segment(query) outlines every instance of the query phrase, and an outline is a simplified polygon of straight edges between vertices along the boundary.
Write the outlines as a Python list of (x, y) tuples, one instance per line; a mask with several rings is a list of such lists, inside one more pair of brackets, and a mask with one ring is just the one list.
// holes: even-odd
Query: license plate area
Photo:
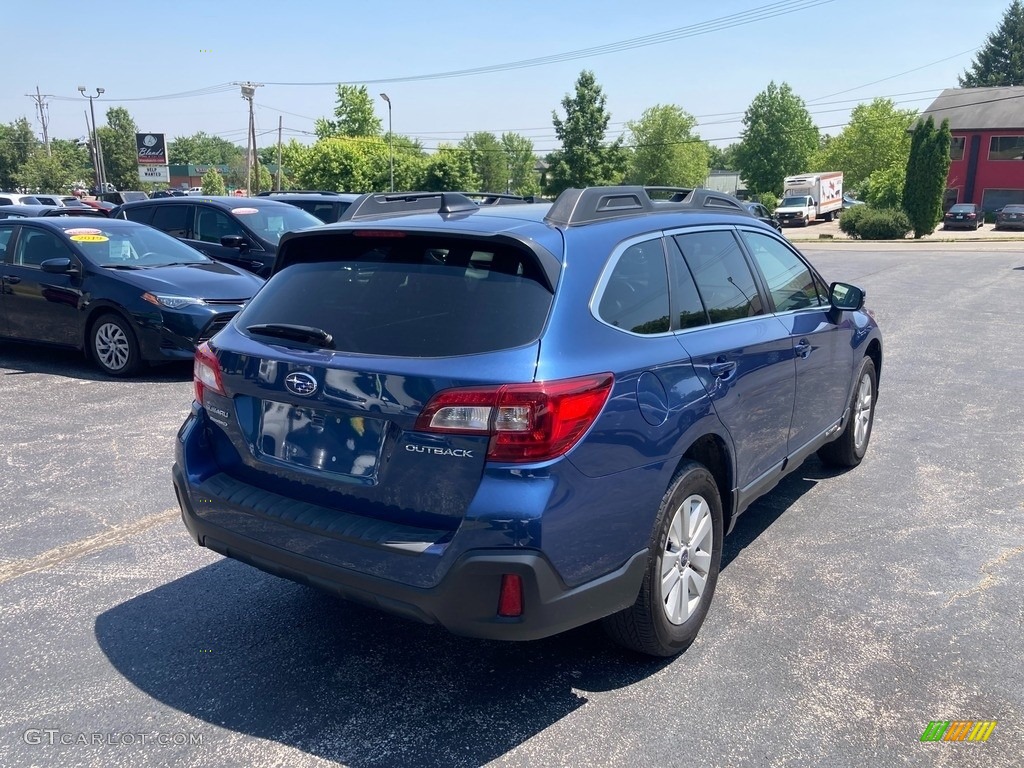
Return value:
[(261, 459), (310, 470), (375, 481), (383, 442), (383, 421), (359, 416), (353, 417), (315, 408), (263, 400), (261, 409), (259, 428), (256, 444), (257, 453)]

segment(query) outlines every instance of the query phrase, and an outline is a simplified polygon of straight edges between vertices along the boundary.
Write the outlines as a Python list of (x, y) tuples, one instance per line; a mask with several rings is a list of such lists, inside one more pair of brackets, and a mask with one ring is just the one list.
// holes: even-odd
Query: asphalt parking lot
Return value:
[[(105, 379), (72, 353), (0, 344), (0, 755), (5, 766), (391, 766), (395, 765), (606, 766), (1021, 766), (1024, 744), (1024, 339), (1019, 315), (1024, 281), (1024, 243), (801, 243), (825, 276), (863, 285), (884, 333), (885, 353), (872, 445), (860, 468), (836, 475), (812, 459), (746, 513), (726, 543), (722, 574), (707, 621), (693, 647), (673, 660), (651, 660), (622, 653), (591, 626), (532, 644), (471, 641), (342, 602), (195, 547), (181, 525), (170, 480), (173, 438), (191, 399), (190, 366), (166, 367), (129, 382)], [(920, 742), (925, 726), (936, 720), (995, 720), (998, 724), (985, 742)]]

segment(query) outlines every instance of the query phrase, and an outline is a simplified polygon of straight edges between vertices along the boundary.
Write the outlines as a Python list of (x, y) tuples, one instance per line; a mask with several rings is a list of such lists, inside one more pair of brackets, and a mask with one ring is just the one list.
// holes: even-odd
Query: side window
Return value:
[(725, 230), (715, 230), (680, 234), (674, 238), (695, 281), (701, 298), (712, 324), (764, 314), (760, 295), (749, 267), (732, 232)]
[(6, 257), (7, 247), (13, 232), (13, 226), (8, 226), (4, 227), (0, 227), (0, 263), (4, 262)]
[(152, 216), (154, 206), (141, 206), (122, 209), (119, 216), (128, 220), (144, 224), (149, 224)]
[(818, 291), (812, 273), (799, 256), (779, 241), (767, 235), (748, 231), (741, 231), (742, 236), (765, 278), (777, 312), (782, 312), (819, 305)]
[(238, 224), (222, 211), (211, 208), (199, 207), (197, 213), (195, 238), (202, 241), (219, 244), (223, 236), (244, 235), (244, 233)]
[(672, 272), (672, 295), (679, 313), (678, 320), (678, 328), (682, 330), (708, 325), (708, 317), (691, 272), (678, 249), (672, 248), (672, 256), (674, 268)]
[(172, 236), (181, 238), (188, 237), (188, 229), (189, 215), (193, 206), (185, 205), (163, 205), (159, 206), (153, 206), (154, 210), (152, 221), (152, 226)]
[(660, 238), (630, 246), (619, 257), (609, 277), (598, 306), (599, 317), (608, 324), (639, 334), (655, 334), (670, 331), (670, 316), (668, 282), (663, 247)]
[(37, 267), (49, 259), (64, 258), (70, 258), (72, 254), (65, 244), (50, 232), (30, 229), (23, 229), (15, 248), (13, 263), (16, 265)]

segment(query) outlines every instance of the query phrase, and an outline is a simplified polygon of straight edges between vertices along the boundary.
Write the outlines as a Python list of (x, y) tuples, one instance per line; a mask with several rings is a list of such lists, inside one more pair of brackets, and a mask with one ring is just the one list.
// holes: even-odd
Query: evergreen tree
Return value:
[(971, 67), (959, 79), (960, 86), (966, 88), (973, 87), (1024, 86), (1024, 3), (1020, 0), (1014, 0), (1007, 9), (998, 28), (988, 36), (986, 43), (976, 56)]
[(210, 196), (221, 196), (227, 194), (225, 183), (223, 178), (219, 172), (215, 167), (211, 167), (202, 178), (202, 194)]
[(950, 161), (950, 131), (948, 121), (944, 121), (938, 130), (930, 115), (924, 122), (919, 122), (912, 135), (903, 196), (903, 208), (910, 220), (916, 239), (933, 232), (942, 217), (942, 204)]

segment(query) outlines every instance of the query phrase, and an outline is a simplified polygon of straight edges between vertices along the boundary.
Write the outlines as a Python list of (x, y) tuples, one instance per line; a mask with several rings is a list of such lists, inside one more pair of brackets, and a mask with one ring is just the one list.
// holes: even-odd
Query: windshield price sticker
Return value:
[(70, 236), (70, 240), (77, 242), (105, 242), (109, 240), (108, 237), (98, 234), (79, 234)]

